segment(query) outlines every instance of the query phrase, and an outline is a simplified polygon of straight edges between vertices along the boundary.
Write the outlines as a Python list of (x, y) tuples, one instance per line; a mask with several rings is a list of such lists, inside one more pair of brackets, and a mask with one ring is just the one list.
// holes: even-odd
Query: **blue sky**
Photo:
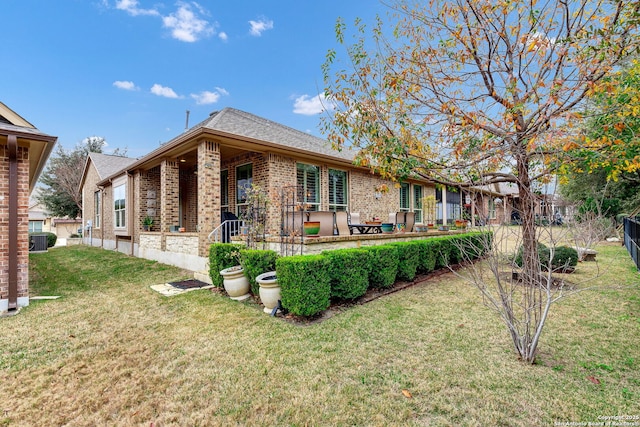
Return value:
[(323, 87), (321, 67), (328, 49), (338, 47), (334, 35), (335, 20), (341, 16), (350, 24), (357, 15), (368, 21), (377, 13), (387, 13), (376, 0), (329, 0), (317, 1), (295, 0), (178, 1), (132, 0), (1, 0), (0, 8), (3, 26), (0, 38), (3, 56), (0, 84), (0, 100), (44, 132), (56, 136), (65, 148), (71, 148), (87, 136), (103, 136), (108, 142), (107, 153), (116, 148), (127, 148), (129, 157), (140, 157), (184, 131), (186, 110), (190, 111), (189, 126), (206, 118), (210, 112), (227, 107), (237, 108), (319, 136), (320, 113), (317, 98)]

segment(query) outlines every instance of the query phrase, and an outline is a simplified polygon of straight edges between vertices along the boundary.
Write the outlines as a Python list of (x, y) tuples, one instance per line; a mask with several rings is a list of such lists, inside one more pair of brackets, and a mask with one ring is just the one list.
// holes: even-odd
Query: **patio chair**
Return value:
[(398, 212), (394, 213), (390, 213), (389, 216), (389, 222), (395, 224), (401, 223), (405, 223), (405, 212)]
[(348, 214), (349, 216), (349, 223), (352, 224), (360, 224), (360, 213), (358, 212), (352, 212)]
[(335, 212), (335, 221), (338, 235), (350, 235), (349, 221), (347, 212), (341, 211), (343, 212), (337, 211), (339, 212)]
[(300, 211), (293, 212), (286, 212), (285, 217), (283, 235), (289, 235), (296, 234), (301, 235), (303, 232), (303, 222), (307, 220), (307, 213)]
[[(352, 212), (347, 215), (349, 215), (349, 219), (348, 223), (351, 224), (360, 224), (360, 213), (358, 212)], [(351, 231), (352, 235), (354, 233), (360, 233), (358, 232), (360, 231), (355, 228), (354, 227)]]
[(405, 231), (408, 232), (412, 232), (415, 224), (415, 212), (405, 212), (405, 220), (406, 226)]
[(335, 228), (335, 217), (334, 212), (330, 211), (309, 211), (309, 217), (308, 221), (320, 221), (320, 229), (318, 235), (321, 236), (333, 236)]

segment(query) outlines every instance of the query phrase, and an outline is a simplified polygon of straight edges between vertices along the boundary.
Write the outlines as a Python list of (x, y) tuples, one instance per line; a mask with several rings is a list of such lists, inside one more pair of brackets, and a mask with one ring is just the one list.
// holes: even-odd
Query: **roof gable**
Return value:
[(130, 165), (134, 163), (137, 159), (133, 158), (105, 154), (93, 152), (89, 154), (88, 160), (90, 159), (95, 167), (99, 177), (101, 180), (125, 169)]

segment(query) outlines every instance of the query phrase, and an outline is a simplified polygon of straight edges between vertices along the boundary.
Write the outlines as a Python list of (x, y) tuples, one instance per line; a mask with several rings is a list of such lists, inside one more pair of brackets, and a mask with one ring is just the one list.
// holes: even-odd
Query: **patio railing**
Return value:
[(634, 261), (636, 266), (640, 271), (640, 223), (637, 219), (629, 218), (624, 218), (624, 243), (627, 250)]
[(231, 236), (239, 235), (241, 231), (241, 227), (245, 227), (245, 220), (225, 220), (208, 235), (208, 240), (215, 243), (227, 243), (231, 242)]

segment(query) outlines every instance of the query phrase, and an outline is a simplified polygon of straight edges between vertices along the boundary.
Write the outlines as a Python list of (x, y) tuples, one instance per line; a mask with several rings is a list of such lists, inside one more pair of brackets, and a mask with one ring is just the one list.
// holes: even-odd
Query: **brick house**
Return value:
[[(197, 271), (205, 270), (209, 243), (208, 236), (221, 222), (223, 211), (240, 215), (247, 207), (245, 187), (252, 183), (266, 190), (272, 201), (266, 214), (267, 232), (277, 236), (281, 218), (278, 196), (284, 187), (296, 187), (308, 210), (359, 212), (362, 220), (374, 217), (387, 218), (390, 212), (415, 211), (417, 224), (425, 221), (421, 204), (424, 197), (436, 193), (433, 185), (415, 180), (396, 185), (379, 177), (366, 168), (353, 165), (354, 151), (334, 151), (327, 141), (240, 110), (225, 108), (139, 159), (90, 154), (82, 177), (84, 239), (87, 244), (112, 249)], [(154, 219), (151, 231), (143, 231), (142, 223), (145, 216)], [(385, 192), (377, 191), (384, 186), (389, 189)]]
[(16, 309), (29, 304), (29, 275), (28, 271), (29, 227), (29, 196), (34, 187), (58, 138), (44, 134), (0, 101), (0, 312)]

